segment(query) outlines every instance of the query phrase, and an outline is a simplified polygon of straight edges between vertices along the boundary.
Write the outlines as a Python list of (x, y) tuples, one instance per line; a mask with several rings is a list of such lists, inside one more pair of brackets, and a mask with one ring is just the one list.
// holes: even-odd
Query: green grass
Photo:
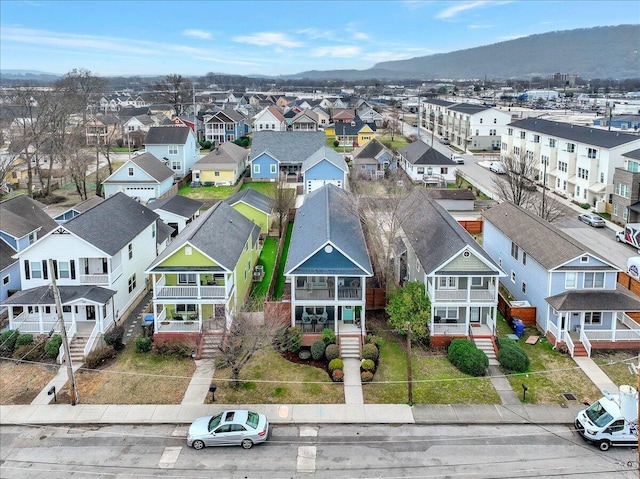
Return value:
[(398, 149), (408, 145), (409, 143), (407, 138), (399, 134), (394, 134), (393, 141), (390, 134), (380, 136), (376, 136), (376, 139), (388, 148), (397, 150)]
[(631, 373), (628, 365), (631, 362), (637, 365), (638, 361), (637, 351), (592, 351), (592, 358), (609, 378), (618, 386), (628, 384), (636, 387), (638, 380), (637, 376)]
[(264, 242), (262, 250), (259, 258), (258, 263), (264, 265), (265, 274), (263, 280), (260, 282), (253, 284), (251, 294), (257, 296), (265, 296), (268, 292), (269, 285), (274, 272), (278, 245), (277, 239), (272, 237), (267, 237)]
[(293, 222), (290, 222), (287, 229), (286, 234), (285, 241), (283, 247), (283, 251), (278, 265), (276, 281), (274, 288), (273, 299), (279, 301), (283, 295), (285, 282), (284, 271), (290, 244), (293, 228)]
[(265, 195), (270, 197), (274, 197), (277, 185), (275, 182), (246, 182), (241, 186), (240, 190), (243, 190), (249, 188), (253, 189)]
[(234, 191), (234, 186), (220, 186), (216, 187), (212, 186), (203, 186), (196, 188), (191, 188), (188, 184), (179, 189), (178, 194), (194, 199), (224, 199), (232, 195)]

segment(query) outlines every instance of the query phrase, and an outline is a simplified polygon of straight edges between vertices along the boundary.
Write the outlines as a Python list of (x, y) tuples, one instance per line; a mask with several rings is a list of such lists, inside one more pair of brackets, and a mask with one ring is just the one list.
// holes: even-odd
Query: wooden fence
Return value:
[(366, 304), (365, 308), (368, 310), (381, 309), (385, 308), (386, 304), (386, 294), (384, 288), (366, 288)]
[(519, 317), (525, 325), (535, 327), (536, 325), (536, 307), (532, 306), (526, 307), (513, 307), (500, 293), (498, 296), (498, 309), (509, 324), (513, 327), (513, 317)]
[(479, 234), (483, 232), (483, 220), (458, 220), (458, 223), (462, 226), (471, 234)]

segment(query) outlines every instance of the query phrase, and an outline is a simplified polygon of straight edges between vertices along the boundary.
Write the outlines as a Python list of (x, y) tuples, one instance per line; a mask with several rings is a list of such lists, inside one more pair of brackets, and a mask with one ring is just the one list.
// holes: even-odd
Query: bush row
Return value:
[(498, 350), (497, 359), (503, 368), (508, 371), (519, 372), (524, 372), (528, 370), (530, 363), (529, 358), (523, 349), (519, 347), (517, 343), (510, 339), (498, 339)]
[(474, 376), (481, 376), (485, 374), (488, 367), (488, 357), (482, 350), (478, 349), (474, 343), (467, 339), (461, 339), (459, 338), (452, 341), (448, 349), (448, 358), (452, 364), (464, 373)]

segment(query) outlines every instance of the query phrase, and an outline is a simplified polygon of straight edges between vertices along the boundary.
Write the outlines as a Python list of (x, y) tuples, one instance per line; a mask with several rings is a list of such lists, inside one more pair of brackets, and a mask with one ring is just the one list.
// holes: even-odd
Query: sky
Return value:
[(75, 68), (88, 70), (99, 76), (132, 75), (203, 75), (209, 72), (246, 75), (289, 75), (309, 70), (366, 69), (381, 61), (396, 60), (466, 49), (546, 32), (598, 26), (640, 23), (640, 3), (636, 0), (614, 1), (526, 1), (382, 0), (266, 1), (212, 1), (2, 0), (0, 4), (0, 70), (30, 70), (63, 74)]

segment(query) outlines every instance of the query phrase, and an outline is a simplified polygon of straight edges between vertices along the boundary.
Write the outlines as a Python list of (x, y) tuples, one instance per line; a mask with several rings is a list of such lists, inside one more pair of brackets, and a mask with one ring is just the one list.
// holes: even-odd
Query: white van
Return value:
[(585, 440), (595, 443), (601, 451), (606, 451), (612, 446), (637, 446), (638, 442), (638, 393), (632, 386), (622, 385), (619, 389), (619, 394), (610, 394), (603, 390), (604, 396), (588, 407), (578, 413), (574, 423), (576, 430)]
[(451, 159), (454, 163), (459, 164), (464, 164), (464, 157), (458, 154), (452, 154), (451, 157)]

